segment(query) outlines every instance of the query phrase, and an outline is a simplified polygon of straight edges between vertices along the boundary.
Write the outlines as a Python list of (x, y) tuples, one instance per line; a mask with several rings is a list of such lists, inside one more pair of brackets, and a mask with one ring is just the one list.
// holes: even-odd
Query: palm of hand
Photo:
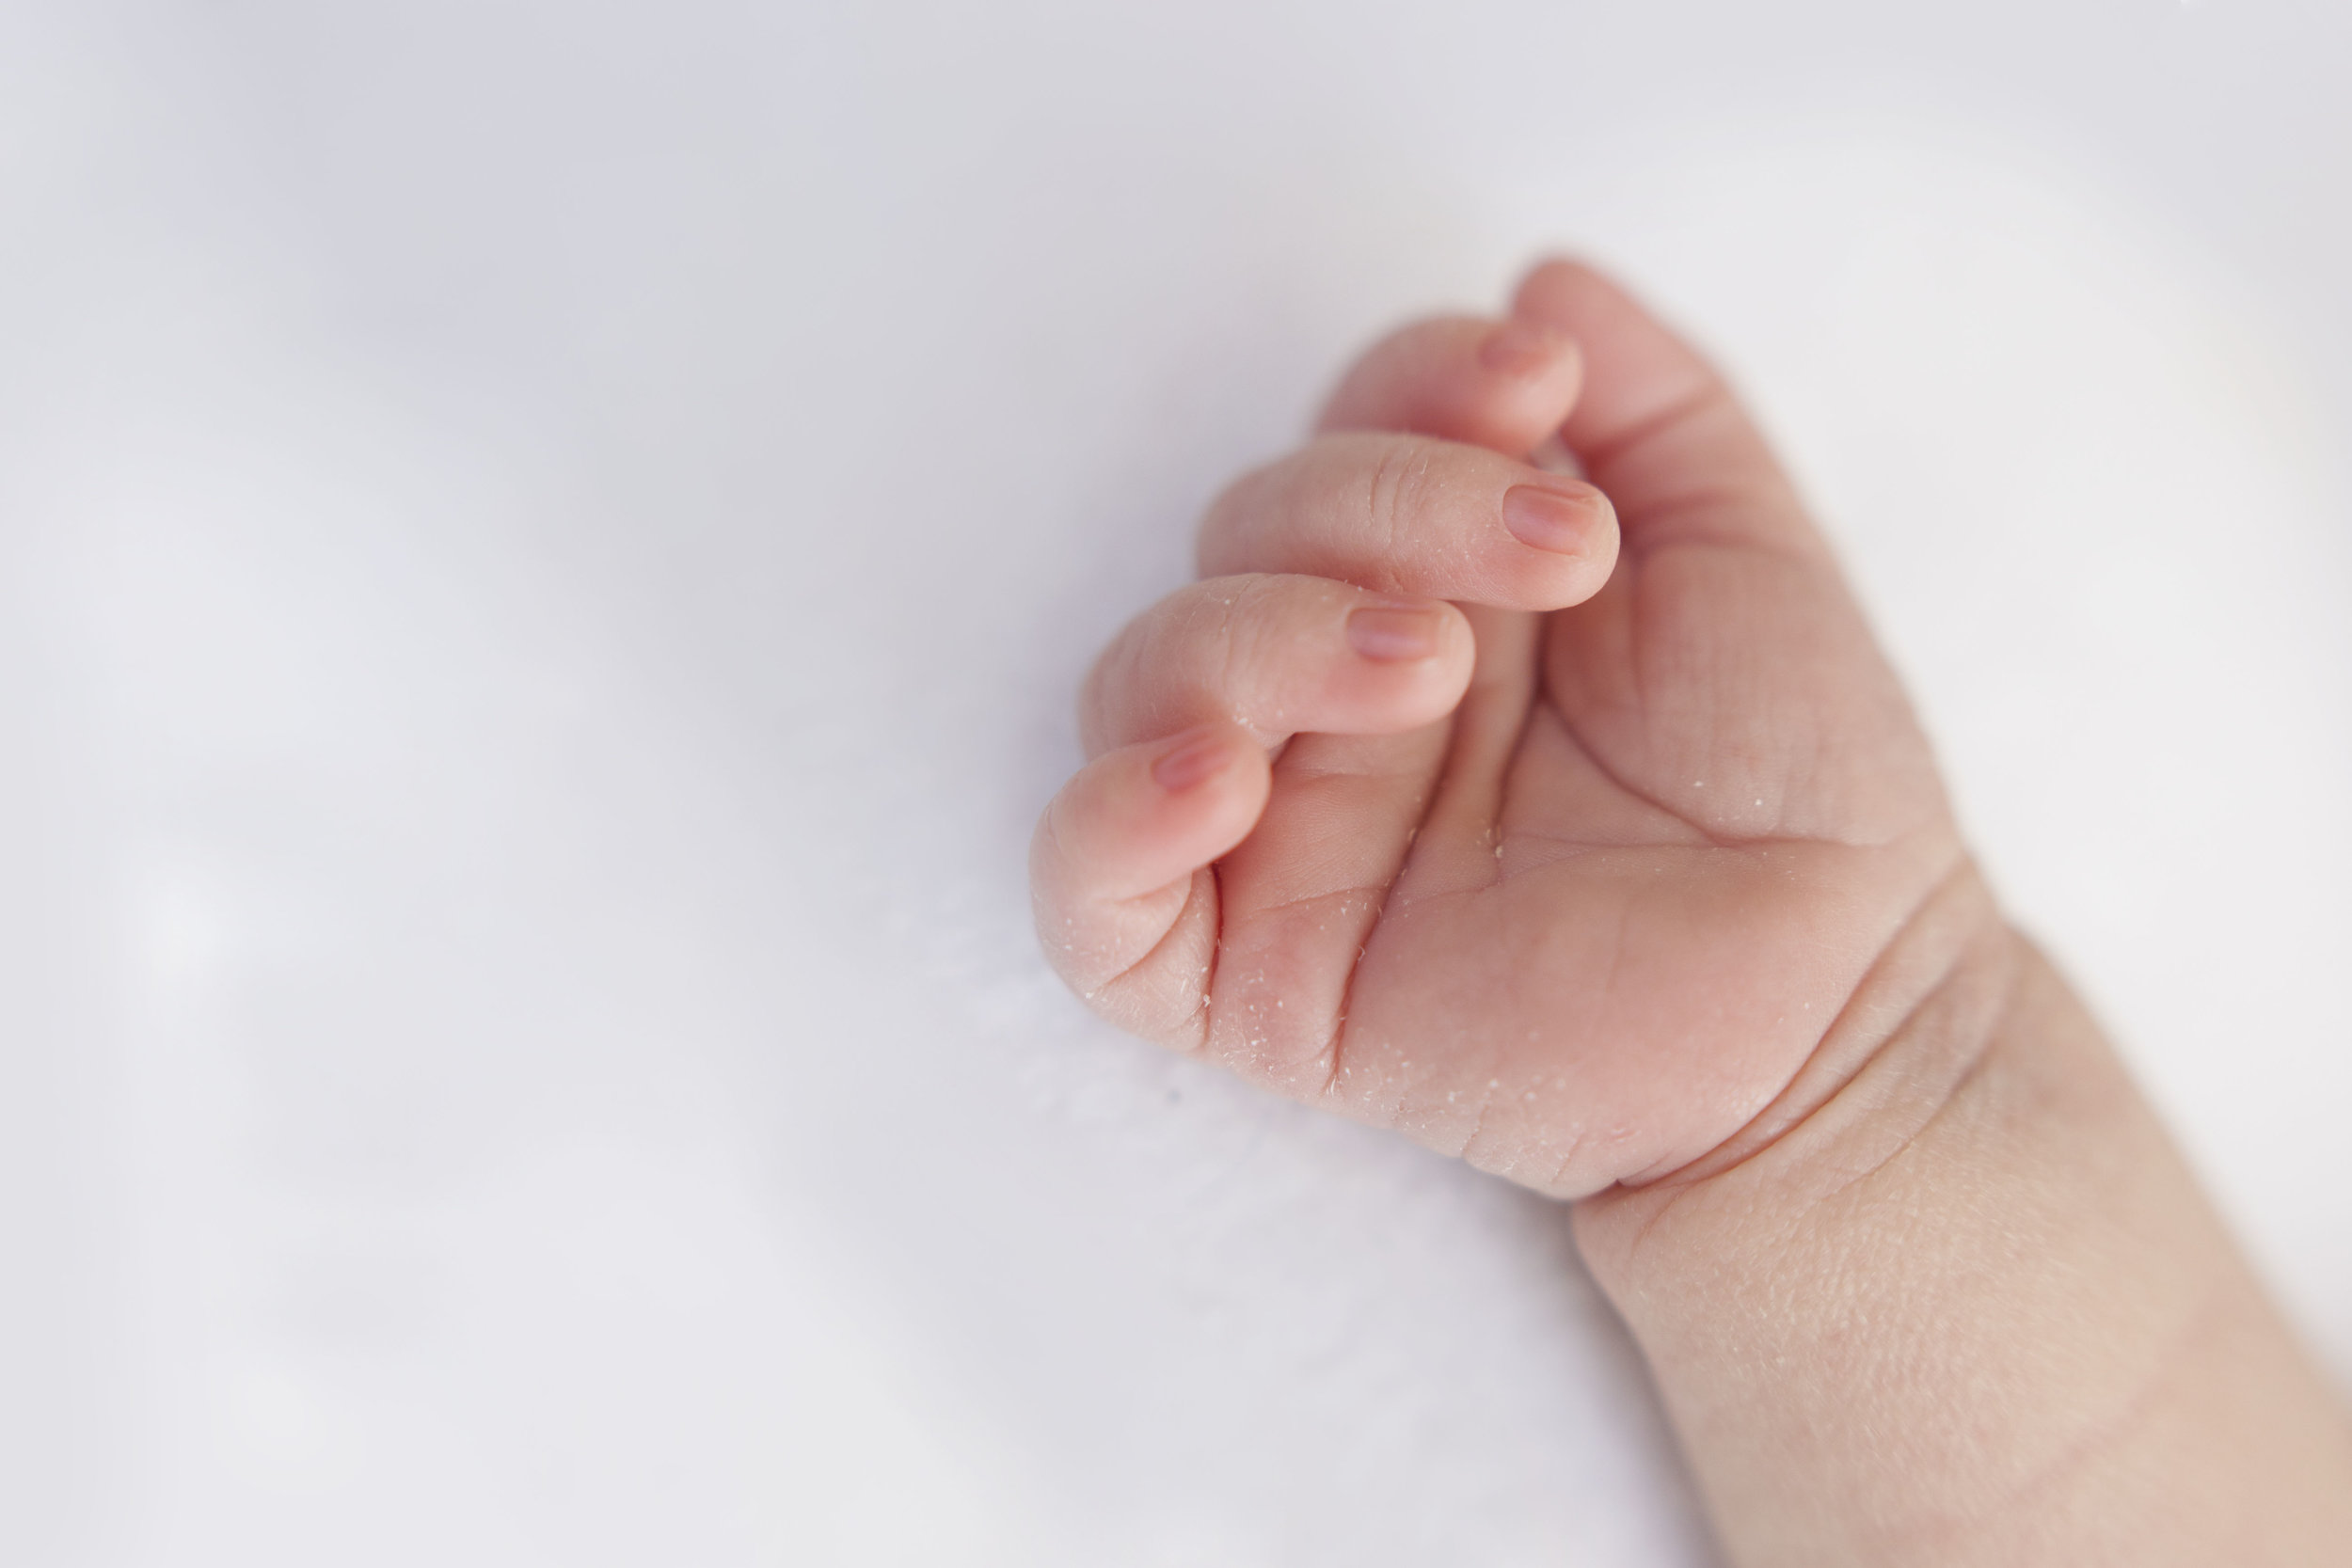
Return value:
[[(1267, 822), (1222, 868), (1232, 917), (1210, 993), (1209, 1050), (1249, 1072), (1549, 1192), (1570, 1196), (1686, 1164), (1729, 1137), (1773, 1099), (1812, 1053), (1873, 960), (1960, 854), (1926, 747), (1827, 562), (1695, 540), (1628, 557), (1594, 601), (1545, 616), (1479, 612), (1480, 673), (1422, 785), (1429, 809), (1401, 844), (1394, 823), (1359, 811), (1295, 835), (1280, 767)], [(1250, 883), (1289, 880), (1339, 839), (1378, 843), (1383, 834), (1400, 867), (1365, 928), (1354, 923), (1373, 898), (1256, 909)]]
[(1592, 317), (1573, 324), (1593, 367), (1565, 435), (1625, 518), (1626, 549), (1604, 589), (1582, 603), (1543, 613), (1467, 606), (1477, 651), (1467, 694), (1446, 718), (1402, 734), (1298, 734), (1279, 752), (1263, 811), (1244, 841), (1174, 890), (1151, 960), (1197, 1000), (1183, 1028), (1134, 1024), (1187, 1042), (1269, 1088), (1387, 1126), (1542, 1191), (1570, 1196), (1687, 1166), (1735, 1135), (1792, 1082), (1903, 924), (1963, 860), (1924, 740), (1827, 555), (1755, 434), (1709, 373), (1645, 317)]

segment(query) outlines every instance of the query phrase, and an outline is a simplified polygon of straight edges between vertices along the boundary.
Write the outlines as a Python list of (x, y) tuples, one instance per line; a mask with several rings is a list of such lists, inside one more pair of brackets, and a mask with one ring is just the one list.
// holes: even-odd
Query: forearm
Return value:
[(1643, 1344), (1735, 1562), (1761, 1564), (2308, 1563), (2352, 1561), (2352, 1425), (2266, 1301), (2167, 1138), (2083, 1010), (2041, 957), (1986, 918), (1981, 894), (1963, 887), (1932, 912), (1943, 927), (1914, 935), (1909, 973), (1882, 977), (1889, 997), (1914, 991), (1899, 1023), (1873, 1041), (1867, 1015), (1840, 1041), (1860, 1070), (1828, 1065), (1824, 1099), (1722, 1169), (1588, 1199), (1576, 1217), (1586, 1256)]

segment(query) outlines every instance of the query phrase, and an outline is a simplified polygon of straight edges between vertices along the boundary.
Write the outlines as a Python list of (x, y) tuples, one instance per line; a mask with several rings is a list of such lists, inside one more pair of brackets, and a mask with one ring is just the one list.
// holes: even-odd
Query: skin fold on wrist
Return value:
[(1814, 1085), (1708, 1160), (1662, 1181), (1597, 1195), (1576, 1210), (1579, 1244), (1643, 1346), (1736, 1563), (2317, 1563), (2352, 1560), (2352, 1427), (2278, 1316), (2098, 1030), (2045, 960), (2002, 923), (1974, 873), (1963, 870), (1931, 898), (1864, 987), (1916, 998), (1890, 1029), (1850, 1012), (1852, 1038), (1827, 1037)]

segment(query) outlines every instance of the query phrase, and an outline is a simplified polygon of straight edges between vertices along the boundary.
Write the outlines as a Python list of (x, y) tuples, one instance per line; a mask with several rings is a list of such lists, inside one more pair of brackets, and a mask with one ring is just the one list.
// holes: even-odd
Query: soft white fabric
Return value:
[(1074, 759), (1067, 697), (1097, 641), (1186, 572), (1189, 520), (1229, 473), (1289, 442), (1345, 353), (1412, 311), (1489, 306), (1539, 246), (1571, 243), (1621, 266), (1724, 356), (1784, 440), (1921, 700), (1997, 881), (2102, 1006), (2288, 1303), (2340, 1372), (2352, 1370), (2352, 574), (2340, 433), (2352, 416), (2352, 107), (2334, 81), (2347, 25), (2217, 0), (2191, 8), (1440, 5), (1300, 0), (1105, 4), (12, 3), (0, 8), (0, 1556), (24, 1564), (1701, 1564), (1708, 1550), (1636, 1358), (1577, 1264), (1559, 1212), (1388, 1137), (1301, 1113), (1092, 1024), (1043, 972), (1029, 937), (1021, 860), (1031, 816)]

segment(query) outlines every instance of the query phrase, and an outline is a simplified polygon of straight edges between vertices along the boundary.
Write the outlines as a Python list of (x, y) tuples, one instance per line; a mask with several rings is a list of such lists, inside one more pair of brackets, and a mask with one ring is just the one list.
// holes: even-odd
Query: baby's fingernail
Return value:
[(1515, 537), (1532, 547), (1560, 553), (1581, 552), (1598, 521), (1594, 496), (1589, 490), (1569, 491), (1525, 483), (1507, 490), (1502, 501), (1502, 515), (1507, 529)]
[(1509, 376), (1521, 377), (1534, 374), (1555, 364), (1570, 342), (1566, 334), (1548, 324), (1513, 316), (1502, 322), (1486, 336), (1477, 352), (1480, 362), (1489, 372)]
[(1152, 765), (1152, 778), (1167, 791), (1179, 794), (1201, 783), (1222, 769), (1230, 758), (1225, 737), (1213, 728), (1179, 736)]
[(1352, 610), (1346, 624), (1347, 638), (1357, 653), (1369, 660), (1400, 662), (1425, 658), (1437, 652), (1440, 629), (1438, 612), (1431, 609), (1392, 606), (1368, 606)]

